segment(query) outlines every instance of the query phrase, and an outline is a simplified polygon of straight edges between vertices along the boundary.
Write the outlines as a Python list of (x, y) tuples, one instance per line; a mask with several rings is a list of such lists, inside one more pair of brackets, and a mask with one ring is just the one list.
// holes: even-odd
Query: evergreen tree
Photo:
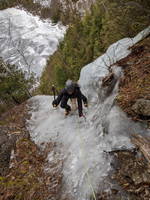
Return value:
[(26, 73), (21, 70), (20, 70), (14, 65), (7, 64), (0, 60), (0, 95), (1, 107), (3, 103), (7, 104), (8, 106), (11, 104), (19, 104), (30, 97), (31, 97), (30, 92), (29, 92), (33, 85), (35, 81), (36, 80), (32, 77), (34, 76), (28, 77), (27, 78)]

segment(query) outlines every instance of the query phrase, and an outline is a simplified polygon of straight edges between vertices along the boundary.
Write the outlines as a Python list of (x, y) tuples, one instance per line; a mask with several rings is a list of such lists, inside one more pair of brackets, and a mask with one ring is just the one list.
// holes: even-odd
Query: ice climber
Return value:
[(73, 98), (77, 99), (78, 107), (79, 117), (80, 117), (84, 116), (82, 110), (82, 100), (83, 102), (85, 107), (89, 106), (88, 105), (87, 99), (81, 92), (79, 85), (70, 80), (69, 79), (66, 83), (66, 87), (63, 89), (62, 90), (59, 94), (57, 98), (52, 102), (53, 107), (57, 107), (59, 104), (60, 103), (61, 108), (65, 109), (65, 115), (68, 115), (69, 114), (71, 110), (71, 106), (67, 104), (68, 100), (71, 99), (75, 99)]

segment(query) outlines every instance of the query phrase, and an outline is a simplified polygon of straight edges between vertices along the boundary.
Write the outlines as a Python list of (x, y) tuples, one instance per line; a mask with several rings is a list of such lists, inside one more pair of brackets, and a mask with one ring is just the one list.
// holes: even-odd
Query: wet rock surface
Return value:
[[(144, 157), (142, 153), (136, 149), (135, 149), (131, 151), (129, 150), (121, 150), (110, 152), (109, 152), (113, 158), (111, 163), (112, 167), (112, 171), (106, 181), (107, 182), (109, 178), (110, 186), (109, 190), (104, 190), (97, 194), (97, 200), (149, 200), (150, 198), (150, 169), (146, 159)], [(92, 200), (94, 199), (93, 197)]]
[(112, 177), (123, 189), (127, 193), (128, 199), (141, 200), (146, 200), (150, 199), (150, 169), (147, 162), (144, 157), (142, 153), (140, 151), (134, 152), (127, 151), (123, 151), (114, 154), (114, 162), (116, 162), (118, 163), (116, 167), (115, 168), (115, 172), (113, 176)]

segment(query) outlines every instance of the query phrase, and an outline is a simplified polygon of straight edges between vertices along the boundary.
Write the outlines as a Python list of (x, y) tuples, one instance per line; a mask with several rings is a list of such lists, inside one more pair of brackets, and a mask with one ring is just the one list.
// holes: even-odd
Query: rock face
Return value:
[(132, 110), (137, 114), (145, 116), (150, 117), (150, 100), (140, 99), (138, 99), (132, 107)]
[(8, 137), (7, 132), (8, 134), (8, 130), (5, 128), (0, 127), (0, 176), (5, 175), (8, 173), (9, 165), (11, 154), (11, 152), (15, 145), (16, 138), (12, 136), (13, 137)]
[[(117, 161), (117, 166), (114, 167), (116, 171), (115, 170), (115, 174), (111, 177), (116, 180), (122, 188), (126, 193), (126, 197), (129, 197), (126, 199), (135, 200), (146, 200), (150, 199), (150, 173), (148, 164), (141, 153), (142, 152), (136, 151), (138, 152), (123, 151), (119, 151), (121, 152), (116, 152), (114, 155), (114, 162)], [(113, 199), (117, 199), (119, 198), (115, 198)], [(121, 198), (120, 198), (118, 199), (123, 199)]]

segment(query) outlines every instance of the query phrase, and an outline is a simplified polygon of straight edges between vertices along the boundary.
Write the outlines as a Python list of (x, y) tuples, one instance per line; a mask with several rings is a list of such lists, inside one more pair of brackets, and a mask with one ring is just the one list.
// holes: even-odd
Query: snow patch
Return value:
[(32, 2), (36, 3), (40, 3), (43, 7), (50, 7), (51, 3), (51, 0), (35, 0)]
[(42, 21), (38, 16), (34, 16), (26, 11), (13, 8), (9, 8), (0, 12), (0, 44), (1, 42), (0, 51), (0, 55), (5, 61), (11, 63), (9, 64), (14, 64), (23, 69), (29, 72), (34, 72), (39, 78), (41, 74), (48, 58), (51, 55), (56, 51), (59, 43), (63, 39), (66, 29), (67, 28), (59, 23), (55, 25), (49, 20)]

